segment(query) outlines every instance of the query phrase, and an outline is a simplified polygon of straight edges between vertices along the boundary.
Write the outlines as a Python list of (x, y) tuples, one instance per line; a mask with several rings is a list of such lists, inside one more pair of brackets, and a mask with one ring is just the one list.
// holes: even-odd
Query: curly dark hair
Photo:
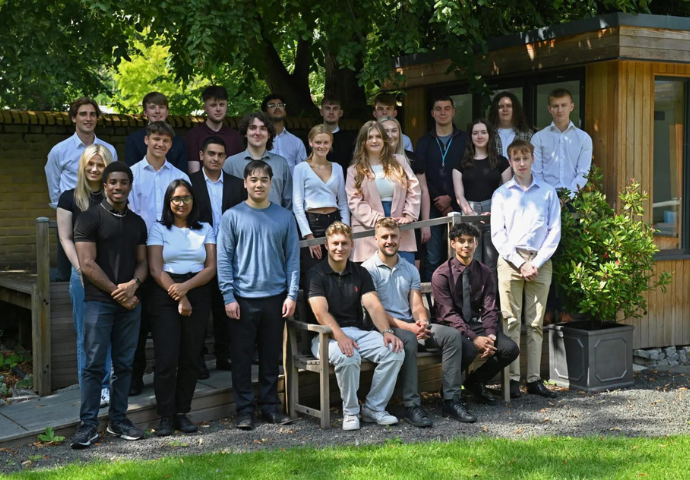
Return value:
[(499, 163), (499, 155), (493, 147), (495, 140), (496, 132), (492, 124), (485, 119), (481, 118), (473, 121), (469, 129), (468, 133), (470, 137), (466, 143), (466, 151), (460, 163), (463, 169), (474, 168), (474, 160), (476, 152), (476, 148), (472, 140), (472, 131), (475, 126), (481, 124), (485, 125), (489, 136), (487, 147), (489, 167), (492, 170), (498, 167)]
[(268, 116), (268, 113), (258, 111), (247, 114), (240, 123), (239, 129), (245, 149), (247, 146), (247, 137), (246, 137), (249, 126), (253, 123), (254, 119), (257, 119), (265, 125), (269, 134), (269, 138), (266, 146), (266, 150), (269, 151), (273, 149), (273, 141), (276, 135), (275, 126)]
[(498, 110), (498, 105), (501, 99), (508, 98), (512, 101), (513, 115), (513, 128), (520, 132), (527, 132), (532, 130), (527, 120), (523, 107), (517, 97), (512, 92), (503, 91), (494, 96), (490, 108), (489, 107), (488, 119), (491, 124), (497, 127), (499, 125)]
[(481, 235), (479, 228), (473, 224), (464, 222), (462, 222), (452, 226), (449, 233), (449, 240), (453, 241), (459, 239), (464, 235), (474, 237), (478, 239)]
[(202, 227), (199, 221), (200, 212), (196, 202), (193, 188), (190, 183), (183, 179), (176, 179), (171, 182), (167, 188), (164, 197), (163, 208), (160, 223), (167, 227), (169, 230), (174, 224), (174, 215), (170, 206), (172, 198), (176, 188), (180, 186), (187, 188), (193, 200), (191, 210), (187, 219), (188, 228), (195, 230), (201, 229)]

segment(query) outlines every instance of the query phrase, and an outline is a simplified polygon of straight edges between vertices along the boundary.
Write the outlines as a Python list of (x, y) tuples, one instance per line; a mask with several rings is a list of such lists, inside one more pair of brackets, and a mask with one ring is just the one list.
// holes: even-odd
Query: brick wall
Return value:
[[(0, 270), (35, 268), (35, 219), (43, 215), (55, 220), (55, 211), (48, 206), (49, 199), (44, 171), (48, 153), (54, 145), (72, 135), (75, 130), (66, 112), (31, 112), (0, 110)], [(125, 142), (127, 135), (144, 126), (144, 119), (137, 115), (103, 115), (98, 121), (97, 136), (115, 146), (119, 158), (124, 159)], [(172, 116), (167, 120), (175, 128), (176, 134), (183, 135), (204, 119), (200, 117), (186, 116)], [(287, 128), (293, 133), (304, 138), (315, 121), (311, 119), (288, 119)], [(357, 129), (360, 122), (356, 121), (341, 122), (345, 128)], [(239, 118), (228, 118), (226, 122), (236, 129)]]

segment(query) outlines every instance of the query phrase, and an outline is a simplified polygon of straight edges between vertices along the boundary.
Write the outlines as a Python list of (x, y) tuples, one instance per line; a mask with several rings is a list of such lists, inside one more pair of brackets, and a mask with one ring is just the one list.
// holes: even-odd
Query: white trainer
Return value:
[(101, 395), (100, 404), (100, 408), (103, 408), (110, 405), (110, 393), (109, 388), (102, 388)]
[(349, 415), (345, 414), (343, 419), (342, 430), (346, 431), (360, 430), (360, 423), (358, 415)]
[(370, 423), (376, 423), (379, 425), (392, 425), (398, 423), (398, 418), (390, 414), (386, 411), (374, 411), (370, 409), (365, 406), (363, 406), (361, 410), (361, 415), (362, 421)]

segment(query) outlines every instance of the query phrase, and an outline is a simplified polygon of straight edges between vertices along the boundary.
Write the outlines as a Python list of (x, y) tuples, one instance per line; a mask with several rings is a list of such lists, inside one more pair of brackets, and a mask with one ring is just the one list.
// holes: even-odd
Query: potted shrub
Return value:
[(633, 385), (632, 352), (632, 334), (634, 326), (617, 323), (622, 320), (641, 316), (648, 305), (644, 293), (659, 287), (665, 292), (672, 276), (667, 271), (654, 278), (654, 256), (658, 250), (653, 237), (655, 231), (651, 224), (642, 220), (647, 195), (633, 179), (620, 195), (621, 209), (618, 213), (608, 204), (600, 186), (602, 177), (598, 170), (593, 169), (584, 188), (571, 200), (563, 194), (562, 223), (562, 236), (558, 251), (554, 258), (554, 278), (566, 311), (573, 313), (578, 320), (549, 326), (550, 368), (550, 379), (561, 386), (590, 391), (627, 387)]

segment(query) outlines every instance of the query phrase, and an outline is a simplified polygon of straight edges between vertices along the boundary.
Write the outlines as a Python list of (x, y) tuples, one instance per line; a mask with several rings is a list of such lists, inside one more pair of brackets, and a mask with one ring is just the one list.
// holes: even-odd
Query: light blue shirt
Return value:
[(513, 178), (498, 188), (493, 195), (491, 205), (491, 237), (495, 248), (504, 259), (518, 268), (526, 261), (517, 253), (517, 249), (538, 252), (531, 263), (539, 269), (555, 252), (561, 237), (561, 215), (560, 204), (556, 190), (550, 185), (533, 175), (532, 184), (524, 191)]
[[(269, 199), (270, 201), (291, 211), (292, 205), (293, 185), (291, 172), (287, 162), (282, 156), (266, 151), (261, 159), (271, 166), (273, 175), (271, 189), (269, 193)], [(244, 169), (249, 162), (253, 159), (248, 150), (227, 158), (223, 167), (223, 171), (240, 179), (244, 179)]]
[(581, 188), (585, 186), (587, 182), (586, 177), (591, 169), (593, 148), (592, 139), (588, 134), (574, 125), (572, 120), (565, 131), (561, 132), (553, 123), (537, 133), (532, 137), (531, 142), (534, 146), (534, 163), (532, 169), (533, 175), (543, 180), (550, 185), (557, 189), (566, 188), (572, 192), (571, 198)]
[(411, 140), (407, 135), (403, 134), (402, 133), (403, 144), (404, 150), (410, 151), (414, 151)]
[(377, 253), (361, 264), (370, 274), (374, 283), (380, 302), (388, 314), (395, 319), (410, 323), (414, 322), (409, 299), (410, 290), (421, 290), (421, 282), (419, 272), (414, 266), (398, 255), (398, 262), (392, 269), (381, 260)]
[(146, 157), (131, 167), (133, 175), (133, 186), (129, 198), (129, 208), (135, 213), (142, 217), (147, 226), (149, 232), (153, 224), (161, 218), (162, 214), (164, 195), (170, 183), (178, 179), (183, 179), (191, 183), (187, 174), (175, 167), (166, 160), (161, 168), (157, 172), (148, 162)]
[(294, 169), (296, 165), (306, 160), (307, 156), (305, 145), (298, 137), (290, 133), (284, 128), (282, 132), (275, 137), (273, 141), (273, 148), (270, 152), (283, 157), (288, 164), (291, 173), (294, 173)]
[[(77, 184), (77, 180), (79, 160), (86, 147), (75, 131), (75, 134), (54, 146), (49, 153), (45, 169), (49, 195), (51, 201), (50, 206), (56, 209), (60, 195), (67, 190), (74, 189)], [(111, 152), (114, 162), (118, 160), (117, 152), (113, 146), (95, 137), (93, 142), (104, 146)]]
[(223, 180), (222, 172), (217, 181), (212, 181), (206, 174), (204, 169), (202, 168), (210, 200), (212, 212), (214, 236), (217, 236), (222, 216)]
[(226, 305), (236, 301), (235, 295), (245, 298), (263, 298), (278, 295), (286, 291), (289, 298), (296, 301), (299, 287), (300, 258), (299, 247), (299, 239), (294, 218), (291, 212), (273, 203), (264, 209), (257, 209), (249, 206), (245, 201), (223, 213), (217, 243), (217, 267), (218, 283)]

